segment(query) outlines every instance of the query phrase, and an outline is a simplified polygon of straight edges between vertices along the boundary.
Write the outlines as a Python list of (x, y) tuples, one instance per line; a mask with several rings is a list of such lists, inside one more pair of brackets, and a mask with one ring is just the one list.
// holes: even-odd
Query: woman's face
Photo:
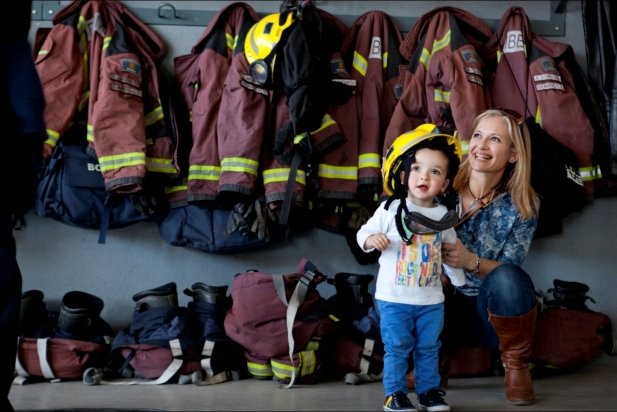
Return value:
[(489, 172), (503, 172), (509, 163), (515, 163), (518, 159), (518, 155), (515, 150), (508, 132), (507, 121), (501, 117), (497, 116), (491, 116), (483, 119), (479, 122), (470, 140), (469, 153), (469, 162), (471, 167), (474, 171)]

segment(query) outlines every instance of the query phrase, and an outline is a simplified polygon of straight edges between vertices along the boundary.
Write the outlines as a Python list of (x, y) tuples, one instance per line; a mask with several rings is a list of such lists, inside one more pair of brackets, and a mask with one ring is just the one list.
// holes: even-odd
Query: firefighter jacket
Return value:
[[(259, 18), (253, 8), (244, 3), (234, 3), (220, 10), (212, 19), (199, 39), (192, 48), (191, 53), (174, 58), (175, 76), (182, 102), (189, 115), (183, 119), (188, 125), (179, 129), (188, 129), (190, 134), (186, 139), (189, 146), (186, 154), (187, 158), (179, 161), (188, 165), (188, 169), (185, 174), (185, 190), (174, 188), (169, 192), (174, 194), (173, 199), (177, 199), (178, 194), (182, 193), (185, 202), (201, 201), (212, 202), (216, 200), (221, 168), (219, 158), (216, 123), (224, 82), (236, 47), (243, 44), (247, 31)], [(173, 206), (178, 200), (171, 202)]]
[(381, 11), (369, 11), (356, 19), (352, 25), (342, 47), (345, 62), (349, 64), (353, 78), (357, 81), (357, 96), (359, 108), (359, 131), (358, 183), (362, 192), (367, 191), (377, 195), (381, 192), (381, 168), (382, 148), (386, 129), (402, 91), (400, 68), (408, 63), (399, 52), (402, 36), (400, 30), (390, 16)]
[(504, 107), (533, 118), (547, 133), (576, 154), (586, 194), (593, 196), (593, 181), (601, 176), (598, 165), (594, 163), (594, 128), (578, 96), (572, 68), (577, 66), (572, 47), (566, 44), (547, 40), (533, 33), (529, 19), (522, 8), (514, 6), (506, 11), (494, 36), (493, 42), (497, 48), (496, 52), (497, 64), (492, 91), (492, 98), (495, 106)]
[[(290, 96), (295, 92), (295, 99), (306, 89), (306, 83), (296, 83), (297, 88), (289, 81), (284, 88), (282, 74), (275, 75), (274, 85), (267, 87), (259, 84), (249, 75), (249, 66), (245, 53), (238, 52), (234, 56), (224, 84), (218, 116), (217, 127), (219, 155), (221, 167), (219, 183), (219, 199), (224, 203), (233, 203), (244, 198), (259, 195), (263, 189), (268, 206), (272, 209), (278, 208), (288, 195), (294, 203), (303, 203), (309, 155), (316, 155), (334, 147), (344, 139), (337, 123), (326, 110), (305, 113), (302, 105), (293, 106), (298, 110), (291, 111)], [(283, 64), (290, 55), (282, 52), (283, 45), (278, 45), (276, 74)], [(293, 62), (301, 64), (293, 69), (287, 66), (289, 73), (307, 73), (307, 67), (301, 65), (307, 60), (298, 59)], [(306, 156), (296, 169), (292, 164), (293, 154), (299, 152)], [(317, 176), (318, 165), (310, 170), (310, 176)], [(307, 47), (297, 47), (296, 53), (305, 52)], [(318, 85), (317, 89), (328, 90), (328, 85)], [(297, 20), (286, 30), (299, 26)], [(289, 46), (288, 52), (295, 50)], [(327, 64), (329, 60), (321, 60)], [(307, 99), (310, 104), (314, 101)], [(287, 184), (291, 180), (289, 189)]]
[(63, 9), (54, 17), (53, 26), (42, 44), (36, 59), (36, 67), (42, 82), (47, 105), (45, 115), (48, 138), (45, 143), (47, 156), (70, 129), (82, 137), (87, 136), (87, 143), (98, 159), (108, 192), (131, 193), (142, 190), (146, 171), (163, 176), (174, 176), (178, 173), (174, 158), (175, 138), (161, 88), (163, 77), (157, 65), (166, 52), (166, 45), (152, 30), (117, 1), (76, 1)]
[(472, 133), (472, 124), (475, 117), (490, 106), (490, 97), (485, 76), (484, 48), (492, 36), (492, 29), (480, 19), (465, 11), (454, 7), (442, 7), (433, 10), (420, 17), (405, 38), (399, 49), (403, 57), (409, 60), (409, 70), (403, 74), (403, 93), (386, 132), (385, 151), (400, 134), (417, 127), (421, 123), (430, 122), (440, 127), (458, 131), (463, 145), (463, 153), (467, 153), (469, 139)]

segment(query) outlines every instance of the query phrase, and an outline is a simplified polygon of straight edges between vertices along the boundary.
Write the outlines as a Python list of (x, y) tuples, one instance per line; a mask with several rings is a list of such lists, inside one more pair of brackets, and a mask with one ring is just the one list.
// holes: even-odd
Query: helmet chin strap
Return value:
[(439, 220), (436, 220), (429, 218), (422, 214), (417, 212), (411, 212), (408, 210), (404, 200), (402, 200), (398, 206), (395, 220), (397, 229), (401, 237), (407, 244), (411, 243), (412, 236), (415, 232), (412, 228), (420, 226), (427, 230), (424, 234), (440, 232), (446, 230), (455, 226), (458, 221), (458, 217), (456, 211), (452, 209), (448, 210), (446, 214)]

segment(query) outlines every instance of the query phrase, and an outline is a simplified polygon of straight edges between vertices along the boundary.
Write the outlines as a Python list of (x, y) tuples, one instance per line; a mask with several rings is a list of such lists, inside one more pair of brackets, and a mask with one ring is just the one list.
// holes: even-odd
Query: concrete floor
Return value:
[[(107, 410), (111, 408), (147, 411), (228, 411), (232, 410), (275, 411), (322, 411), (381, 411), (384, 398), (381, 382), (347, 385), (342, 382), (328, 382), (285, 389), (273, 381), (259, 381), (251, 378), (205, 386), (171, 384), (161, 385), (114, 386), (107, 385), (87, 386), (81, 382), (39, 383), (12, 387), (10, 398), (16, 411), (54, 410), (84, 410), (95, 411)], [(502, 377), (464, 378), (450, 379), (446, 399), (453, 410), (466, 411), (617, 411), (617, 357), (603, 354), (597, 360), (575, 372), (554, 376), (538, 378), (533, 381), (538, 399), (535, 404), (528, 406), (514, 406), (507, 403), (504, 397)], [(415, 394), (410, 394), (410, 398), (415, 404)]]

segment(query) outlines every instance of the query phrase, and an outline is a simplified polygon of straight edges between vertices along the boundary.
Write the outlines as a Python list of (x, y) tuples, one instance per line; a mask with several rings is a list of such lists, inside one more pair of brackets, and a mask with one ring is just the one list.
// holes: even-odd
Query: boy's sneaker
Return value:
[(421, 411), (427, 411), (431, 412), (438, 411), (449, 411), (451, 410), (449, 406), (442, 397), (445, 396), (445, 391), (438, 389), (433, 389), (418, 395), (418, 406)]
[(416, 410), (412, 403), (404, 392), (399, 391), (387, 396), (385, 402), (383, 406), (383, 411), (398, 411), (415, 412)]

